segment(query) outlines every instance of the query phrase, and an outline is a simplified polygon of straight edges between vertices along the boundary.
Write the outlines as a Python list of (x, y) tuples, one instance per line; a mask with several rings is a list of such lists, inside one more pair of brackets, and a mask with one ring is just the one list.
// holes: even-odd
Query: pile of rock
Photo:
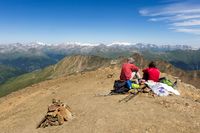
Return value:
[(40, 123), (38, 124), (37, 128), (43, 127), (44, 128), (50, 126), (56, 126), (61, 125), (65, 122), (63, 121), (68, 121), (72, 119), (72, 114), (71, 110), (69, 106), (63, 103), (59, 100), (53, 99), (52, 102), (52, 104), (48, 106), (48, 110), (47, 113)]

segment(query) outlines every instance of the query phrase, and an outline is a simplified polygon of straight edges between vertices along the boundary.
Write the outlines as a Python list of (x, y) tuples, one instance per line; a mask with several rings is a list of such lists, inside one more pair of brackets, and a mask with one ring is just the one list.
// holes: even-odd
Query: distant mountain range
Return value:
[[(125, 57), (133, 55), (133, 53), (140, 53), (146, 58), (150, 60), (162, 60), (167, 61), (171, 63), (175, 66), (185, 70), (199, 70), (200, 62), (200, 49), (195, 49), (190, 46), (184, 45), (166, 45), (144, 44), (140, 43), (136, 44), (121, 43), (103, 44), (104, 43), (98, 44), (89, 44), (73, 43), (51, 44), (52, 45), (38, 42), (36, 43), (28, 43), (24, 44), (22, 43), (4, 44), (0, 45), (0, 65), (4, 66), (2, 70), (7, 70), (0, 73), (0, 83), (2, 83), (8, 79), (17, 76), (21, 74), (30, 72), (47, 67), (47, 66), (55, 64), (62, 59), (67, 56), (76, 55), (93, 55), (112, 59), (120, 57)], [(8, 66), (8, 69), (4, 68)]]
[(158, 51), (164, 51), (183, 50), (197, 50), (197, 48), (194, 48), (188, 45), (163, 45), (147, 44), (139, 43), (135, 44), (127, 43), (119, 43), (103, 44), (105, 43), (94, 44), (86, 43), (88, 44), (76, 43), (77, 42), (71, 43), (52, 44), (47, 44), (39, 42), (34, 42), (30, 43), (19, 43), (5, 44), (1, 44), (0, 47), (0, 53), (6, 53), (15, 51), (22, 52), (27, 52), (30, 50), (36, 49), (37, 51), (41, 51), (45, 52), (46, 50), (44, 49), (59, 51), (66, 50), (70, 50), (63, 53), (72, 53), (81, 52), (82, 54), (85, 53), (91, 53), (97, 50), (104, 51), (108, 50), (108, 49), (113, 51), (120, 50), (124, 51), (125, 50), (135, 49), (140, 50), (138, 51), (149, 49), (147, 50)]
[(54, 65), (49, 66), (43, 69), (28, 73), (27, 73), (11, 79), (2, 84), (0, 84), (0, 97), (1, 97), (10, 93), (26, 87), (36, 83), (38, 83), (42, 81), (57, 78), (63, 76), (67, 76), (73, 74), (81, 72), (84, 72), (99, 69), (97, 68), (105, 67), (111, 65), (111, 59), (103, 58), (95, 56), (82, 56), (76, 55), (78, 56), (70, 56), (63, 59), (61, 61)]
[[(83, 56), (78, 55), (74, 56), (70, 56), (66, 57), (56, 64), (54, 65), (49, 66), (43, 69), (21, 75), (17, 77), (10, 79), (4, 83), (0, 85), (0, 97), (4, 96), (12, 92), (40, 82), (42, 81), (70, 75), (79, 73), (83, 74), (87, 71), (96, 70), (102, 68), (108, 67), (113, 68), (117, 67), (120, 71), (121, 63), (125, 61), (123, 60), (126, 58), (119, 58), (115, 60), (113, 60), (109, 58), (104, 58), (96, 56)], [(157, 65), (159, 69), (160, 69), (162, 73), (166, 73), (177, 77), (186, 83), (189, 83), (197, 87), (199, 87), (200, 74), (200, 71), (193, 71), (189, 72), (189, 73), (175, 67), (169, 63), (165, 61), (156, 61)], [(136, 61), (136, 65), (138, 66), (142, 69), (146, 67), (150, 61), (145, 59), (141, 55), (136, 53), (136, 54), (132, 55), (132, 56)], [(105, 77), (108, 75), (104, 75)]]
[(179, 50), (167, 51), (159, 52), (161, 51), (155, 52), (149, 50), (145, 50), (147, 51), (142, 51), (143, 56), (147, 59), (152, 60), (162, 60), (170, 62), (172, 64), (178, 68), (180, 68), (184, 70), (190, 71), (191, 70), (200, 70), (200, 50)]

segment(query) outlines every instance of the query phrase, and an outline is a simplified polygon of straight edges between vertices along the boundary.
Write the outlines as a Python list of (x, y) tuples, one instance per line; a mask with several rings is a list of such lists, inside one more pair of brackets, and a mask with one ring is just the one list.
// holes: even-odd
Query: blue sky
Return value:
[(0, 43), (21, 42), (27, 42), (40, 41), (48, 43), (58, 43), (72, 41), (97, 43), (102, 42), (108, 43), (113, 42), (131, 42), (136, 43), (141, 42), (145, 43), (166, 44), (186, 44), (198, 47), (200, 47), (200, 1), (196, 0), (0, 0)]

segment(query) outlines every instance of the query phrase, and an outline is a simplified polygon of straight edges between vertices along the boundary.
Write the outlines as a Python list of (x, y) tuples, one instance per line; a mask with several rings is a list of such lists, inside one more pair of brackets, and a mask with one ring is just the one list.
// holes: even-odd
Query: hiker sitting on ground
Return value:
[(153, 61), (149, 63), (149, 67), (143, 70), (143, 79), (147, 81), (148, 80), (153, 80), (154, 82), (158, 82), (159, 80), (160, 72), (158, 68), (156, 66), (155, 61), (154, 63)]
[(125, 83), (127, 83), (127, 87), (130, 89), (132, 88), (131, 85), (131, 80), (135, 78), (136, 78), (136, 82), (138, 83), (137, 79), (140, 79), (141, 77), (138, 71), (139, 71), (139, 68), (138, 67), (134, 65), (135, 60), (132, 58), (128, 58), (126, 63), (123, 64), (122, 67), (121, 71), (120, 80), (124, 80), (128, 82)]

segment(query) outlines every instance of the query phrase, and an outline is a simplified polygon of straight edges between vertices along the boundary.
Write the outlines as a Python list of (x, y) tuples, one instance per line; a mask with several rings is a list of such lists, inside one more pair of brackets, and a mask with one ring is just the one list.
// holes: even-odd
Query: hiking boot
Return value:
[(136, 89), (130, 89), (128, 92), (133, 94), (134, 93), (138, 92), (137, 91)]
[(143, 85), (143, 83), (144, 85), (146, 81), (143, 79), (139, 79), (139, 84)]
[(146, 84), (141, 84), (139, 88), (142, 89), (144, 89), (146, 86)]
[(143, 89), (144, 94), (145, 93), (148, 93), (152, 90), (150, 88), (146, 87)]

